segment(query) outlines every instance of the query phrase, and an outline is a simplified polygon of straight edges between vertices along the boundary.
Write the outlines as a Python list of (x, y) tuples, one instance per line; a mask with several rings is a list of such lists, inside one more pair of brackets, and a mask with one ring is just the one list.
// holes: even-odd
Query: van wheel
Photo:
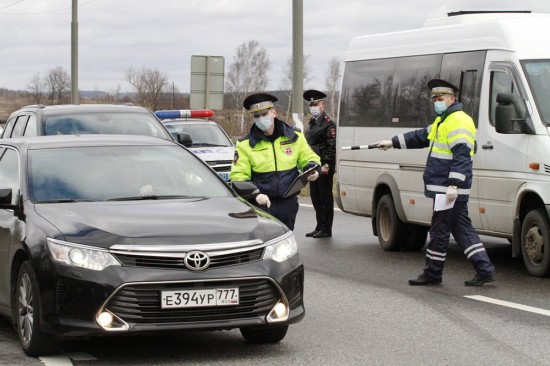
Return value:
[(530, 274), (537, 277), (544, 277), (549, 275), (550, 269), (550, 229), (546, 215), (543, 211), (537, 209), (529, 212), (526, 216), (522, 224), (521, 243), (522, 256), (526, 267)]
[(257, 328), (240, 328), (240, 331), (245, 340), (249, 343), (256, 344), (261, 344), (276, 343), (280, 341), (285, 337), (288, 330), (288, 325), (284, 326), (280, 326)]
[(39, 287), (32, 267), (29, 261), (25, 261), (20, 268), (18, 275), (15, 293), (16, 297), (15, 301), (16, 305), (16, 326), (18, 335), (23, 349), (26, 354), (32, 357), (55, 354), (61, 352), (61, 343), (53, 340), (47, 335), (41, 331), (40, 319), (41, 319), (40, 308), (41, 310), (40, 301), (41, 303)]
[(429, 227), (421, 226), (422, 225), (409, 224), (409, 233), (407, 237), (404, 245), (404, 249), (410, 251), (414, 251), (421, 250), (424, 246), (426, 242), (429, 229)]
[(408, 229), (407, 225), (400, 220), (397, 214), (393, 200), (391, 195), (387, 194), (382, 196), (378, 204), (376, 214), (376, 225), (379, 242), (382, 248), (387, 251), (397, 251), (403, 249)]

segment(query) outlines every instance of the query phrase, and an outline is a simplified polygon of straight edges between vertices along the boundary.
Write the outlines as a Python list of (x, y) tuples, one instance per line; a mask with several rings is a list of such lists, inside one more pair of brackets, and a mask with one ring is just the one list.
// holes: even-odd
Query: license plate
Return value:
[(239, 288), (221, 288), (219, 289), (187, 290), (165, 291), (161, 291), (161, 309), (172, 308), (205, 307), (239, 305)]
[(229, 179), (229, 172), (218, 172), (218, 174), (224, 181), (228, 181)]

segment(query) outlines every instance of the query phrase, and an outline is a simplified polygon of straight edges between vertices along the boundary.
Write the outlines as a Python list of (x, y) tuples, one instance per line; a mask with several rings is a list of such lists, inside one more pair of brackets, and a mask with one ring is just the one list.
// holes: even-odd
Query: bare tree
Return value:
[(59, 104), (63, 103), (66, 100), (70, 90), (71, 84), (71, 79), (69, 73), (61, 66), (49, 70), (44, 77), (44, 88), (47, 92), (49, 96), (50, 104), (58, 103)]
[(229, 118), (236, 115), (230, 111), (241, 111), (240, 115), (240, 119), (236, 133), (242, 136), (246, 130), (246, 121), (242, 107), (242, 102), (247, 95), (256, 92), (264, 91), (267, 87), (269, 82), (267, 74), (271, 64), (265, 48), (261, 46), (259, 41), (251, 40), (246, 43), (239, 45), (233, 58), (233, 62), (230, 66), (226, 81), (226, 87), (227, 101), (229, 109), (227, 112)]
[(325, 86), (327, 93), (327, 102), (326, 109), (332, 113), (337, 113), (336, 106), (338, 93), (338, 89), (339, 81), (341, 77), (340, 66), (340, 59), (337, 57), (332, 57), (329, 62), (329, 65), (325, 79)]
[(44, 84), (41, 79), (40, 73), (36, 72), (30, 81), (27, 87), (27, 88), (35, 103), (36, 104), (40, 104), (44, 95)]
[(162, 73), (157, 69), (143, 68), (140, 70), (136, 70), (133, 68), (129, 68), (126, 73), (126, 81), (132, 85), (136, 89), (138, 96), (139, 104), (153, 110), (157, 110), (161, 101), (161, 93), (167, 88), (168, 83), (166, 74)]
[[(284, 91), (288, 97), (288, 101), (285, 118), (290, 121), (290, 115), (291, 113), (293, 89), (292, 90), (293, 80), (293, 57), (290, 57), (287, 61), (283, 68), (283, 78), (281, 82), (280, 88)], [(303, 85), (305, 86), (311, 79), (312, 69), (308, 63), (307, 63), (311, 55), (303, 55)]]

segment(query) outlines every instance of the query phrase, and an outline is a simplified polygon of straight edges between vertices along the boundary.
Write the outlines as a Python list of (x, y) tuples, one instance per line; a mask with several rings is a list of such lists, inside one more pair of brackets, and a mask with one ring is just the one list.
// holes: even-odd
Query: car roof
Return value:
[(50, 148), (73, 147), (108, 146), (133, 145), (149, 145), (160, 146), (164, 145), (175, 146), (179, 146), (173, 141), (155, 137), (136, 135), (112, 135), (87, 134), (83, 135), (55, 135), (28, 137), (19, 137), (0, 140), (0, 145), (8, 145), (29, 150), (36, 149)]
[(126, 112), (130, 111), (134, 113), (150, 113), (147, 109), (139, 106), (127, 105), (105, 104), (82, 104), (78, 105), (69, 104), (65, 105), (50, 105), (46, 106), (42, 105), (30, 105), (24, 107), (13, 113), (19, 113), (23, 111), (39, 111), (45, 115), (50, 115), (70, 113), (87, 112)]

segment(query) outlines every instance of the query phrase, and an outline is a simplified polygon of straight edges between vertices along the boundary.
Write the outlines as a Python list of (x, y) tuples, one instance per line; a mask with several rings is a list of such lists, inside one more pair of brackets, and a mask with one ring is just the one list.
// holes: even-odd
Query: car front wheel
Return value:
[(17, 332), (23, 349), (26, 354), (34, 357), (38, 356), (55, 354), (61, 351), (61, 343), (53, 340), (41, 331), (40, 322), (40, 293), (38, 283), (36, 279), (34, 271), (29, 261), (25, 261), (20, 268), (18, 275), (15, 292), (16, 296), (16, 322)]
[(248, 343), (257, 344), (263, 344), (276, 343), (282, 340), (285, 336), (288, 330), (288, 325), (283, 326), (279, 326), (259, 328), (240, 328), (241, 333), (244, 338)]

